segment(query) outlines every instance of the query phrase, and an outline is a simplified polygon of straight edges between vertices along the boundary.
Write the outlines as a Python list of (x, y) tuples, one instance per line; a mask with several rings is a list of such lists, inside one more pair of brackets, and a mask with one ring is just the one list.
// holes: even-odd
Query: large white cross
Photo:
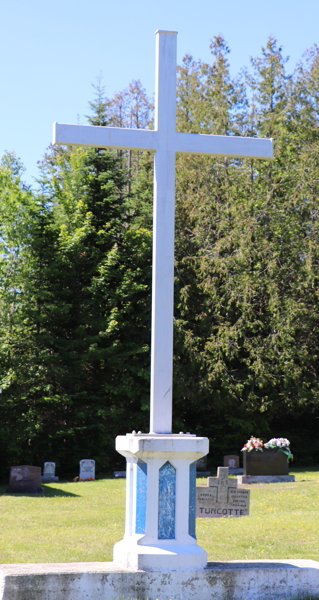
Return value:
[(175, 209), (175, 172), (176, 152), (237, 157), (241, 158), (272, 159), (272, 139), (265, 139), (182, 133), (176, 133), (176, 62), (177, 32), (156, 31), (155, 130), (138, 130), (110, 127), (73, 125), (53, 123), (53, 143), (106, 148), (126, 149), (143, 151), (147, 150), (155, 153), (153, 219), (152, 316), (151, 365), (151, 396), (150, 433), (172, 433), (173, 331), (174, 249)]

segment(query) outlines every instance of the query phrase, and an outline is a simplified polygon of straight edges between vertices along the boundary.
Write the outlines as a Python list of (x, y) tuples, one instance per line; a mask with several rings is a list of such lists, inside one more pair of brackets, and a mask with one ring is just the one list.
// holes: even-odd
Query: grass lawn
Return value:
[[(124, 536), (124, 498), (125, 480), (105, 479), (92, 482), (66, 483), (45, 485), (45, 496), (33, 496), (5, 495), (5, 486), (0, 486), (0, 508), (1, 520), (0, 543), (0, 563), (43, 562), (112, 561), (112, 545)], [(319, 470), (292, 470), (291, 474), (296, 474), (297, 483), (255, 485), (247, 486), (251, 491), (251, 516), (241, 518), (197, 519), (197, 542), (207, 550), (210, 561), (221, 561), (239, 559), (254, 559), (299, 558), (319, 560)], [(197, 479), (197, 485), (206, 485), (206, 479)]]

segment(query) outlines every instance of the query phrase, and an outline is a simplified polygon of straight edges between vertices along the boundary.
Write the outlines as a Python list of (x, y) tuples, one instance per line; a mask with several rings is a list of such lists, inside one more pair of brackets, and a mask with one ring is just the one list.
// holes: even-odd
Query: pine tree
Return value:
[[(20, 270), (3, 287), (3, 300), (6, 304), (7, 323), (3, 320), (3, 339), (10, 339), (10, 344), (5, 348), (2, 377), (2, 398), (7, 411), (3, 411), (4, 422), (11, 433), (11, 448), (7, 457), (38, 464), (49, 458), (57, 461), (61, 472), (76, 472), (78, 462), (84, 455), (96, 457), (99, 470), (108, 470), (122, 460), (115, 454), (114, 443), (115, 435), (134, 429), (146, 429), (149, 394), (150, 287), (151, 271), (151, 232), (131, 226), (132, 217), (127, 198), (127, 181), (120, 157), (113, 151), (68, 148), (46, 153), (39, 182), (41, 191), (37, 196), (22, 192), (18, 183), (5, 172), (6, 180), (3, 186), (9, 199), (14, 195), (14, 205), (6, 204), (7, 233), (21, 221), (23, 229), (18, 247)], [(19, 303), (17, 310), (8, 292), (13, 278)], [(3, 261), (4, 275), (10, 273), (8, 251)], [(18, 417), (20, 425), (12, 436), (12, 424)], [(100, 98), (96, 118), (101, 116)]]
[[(149, 263), (150, 242), (148, 234), (137, 231), (134, 236), (130, 231), (130, 217), (125, 195), (126, 181), (121, 166), (121, 158), (111, 151), (78, 149), (71, 152), (71, 166), (68, 159), (63, 169), (63, 185), (57, 180), (54, 197), (49, 198), (53, 205), (52, 216), (56, 247), (52, 251), (52, 258), (45, 285), (50, 295), (50, 308), (43, 306), (41, 327), (43, 347), (50, 349), (50, 395), (60, 405), (59, 416), (60, 427), (51, 434), (53, 456), (69, 456), (68, 469), (79, 460), (82, 453), (96, 457), (100, 469), (109, 469), (112, 459), (119, 461), (114, 452), (114, 436), (131, 428), (142, 428), (145, 418), (141, 406), (145, 406), (148, 395), (149, 327), (149, 269), (132, 268), (132, 261), (138, 253)], [(129, 334), (127, 311), (132, 319)], [(56, 425), (56, 419), (50, 414), (50, 423)], [(43, 444), (43, 429), (40, 437)]]
[[(177, 275), (178, 295), (176, 362), (178, 373), (176, 387), (178, 407), (186, 424), (197, 422), (197, 434), (209, 430), (219, 449), (240, 448), (240, 441), (257, 429), (262, 437), (270, 434), (272, 424), (279, 436), (282, 424), (296, 434), (294, 424), (305, 410), (317, 418), (316, 352), (312, 357), (310, 347), (317, 348), (317, 311), (310, 308), (316, 304), (305, 281), (316, 281), (316, 268), (311, 269), (311, 280), (305, 271), (306, 264), (313, 265), (318, 239), (308, 233), (316, 230), (313, 203), (303, 199), (306, 187), (301, 184), (300, 160), (309, 155), (298, 139), (298, 116), (295, 109), (296, 93), (292, 78), (286, 75), (281, 48), (277, 48), (276, 40), (270, 38), (261, 58), (251, 61), (255, 72), (248, 80), (253, 89), (250, 109), (241, 83), (230, 81), (227, 62), (221, 51), (228, 52), (227, 46), (219, 41), (213, 47), (217, 59), (211, 69), (206, 69), (210, 86), (203, 95), (202, 116), (209, 97), (217, 133), (243, 132), (252, 135), (275, 136), (277, 144), (277, 159), (269, 164), (261, 162), (212, 160), (183, 157), (184, 165), (177, 179), (178, 206), (177, 219)], [(315, 102), (303, 93), (298, 102), (299, 111), (313, 118)], [(220, 121), (216, 120), (213, 104), (216, 95), (216, 106), (221, 106)], [(311, 177), (316, 176), (313, 147)], [(307, 68), (308, 78), (318, 71), (312, 66)], [(201, 101), (197, 95), (194, 100), (197, 113)], [(193, 115), (190, 104), (184, 114)], [(311, 420), (303, 422), (311, 431)], [(307, 244), (311, 238), (311, 253)]]

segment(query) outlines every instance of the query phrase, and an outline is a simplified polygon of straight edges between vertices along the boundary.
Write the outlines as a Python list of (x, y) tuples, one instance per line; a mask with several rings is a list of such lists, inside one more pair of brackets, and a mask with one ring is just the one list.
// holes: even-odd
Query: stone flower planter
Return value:
[(264, 448), (263, 451), (258, 450), (244, 451), (243, 454), (244, 476), (267, 476), (288, 475), (289, 470), (288, 459), (287, 455), (276, 449), (268, 449)]

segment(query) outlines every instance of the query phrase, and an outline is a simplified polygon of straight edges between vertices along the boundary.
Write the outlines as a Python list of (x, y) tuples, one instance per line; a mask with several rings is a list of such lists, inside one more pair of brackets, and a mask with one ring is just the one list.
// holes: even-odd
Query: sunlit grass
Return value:
[[(43, 486), (45, 490), (44, 497), (38, 496), (0, 495), (0, 506), (2, 526), (0, 534), (0, 563), (23, 562), (54, 562), (105, 561), (112, 560), (112, 548), (114, 543), (123, 537), (124, 507), (124, 480), (105, 480), (90, 482), (52, 484)], [(3, 485), (0, 492), (4, 491)]]
[(296, 475), (296, 483), (270, 484), (244, 486), (251, 491), (251, 513), (249, 517), (236, 518), (230, 517), (223, 519), (197, 519), (197, 535), (198, 541), (208, 552), (210, 561), (222, 560), (255, 559), (298, 558), (319, 560), (319, 513), (318, 509), (319, 491), (319, 471), (298, 471), (291, 470), (290, 474)]
[[(0, 563), (28, 562), (112, 561), (112, 548), (115, 542), (123, 538), (124, 528), (124, 480), (105, 479), (93, 482), (65, 483), (45, 485), (45, 497), (5, 495), (5, 485), (0, 488), (1, 529), (0, 534)], [(255, 485), (247, 486), (251, 491), (251, 516), (241, 518), (197, 519), (197, 542), (208, 551), (210, 561), (289, 558), (303, 558), (319, 560), (319, 471), (292, 471), (297, 477), (297, 483)], [(206, 485), (206, 479), (197, 479), (197, 485)]]

